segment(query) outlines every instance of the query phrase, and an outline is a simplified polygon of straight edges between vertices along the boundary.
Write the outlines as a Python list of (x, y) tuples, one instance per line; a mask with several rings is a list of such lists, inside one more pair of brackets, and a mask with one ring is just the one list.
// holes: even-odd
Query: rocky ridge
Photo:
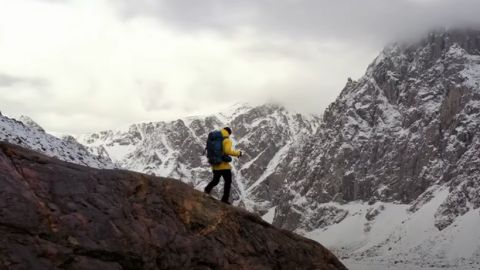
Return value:
[(314, 269), (335, 270), (346, 269), (338, 259), (320, 244), (286, 231), (275, 228), (254, 214), (223, 204), (179, 181), (156, 178), (143, 174), (119, 170), (100, 170), (57, 160), (1, 141), (0, 150), (0, 263), (0, 269), (210, 269)]

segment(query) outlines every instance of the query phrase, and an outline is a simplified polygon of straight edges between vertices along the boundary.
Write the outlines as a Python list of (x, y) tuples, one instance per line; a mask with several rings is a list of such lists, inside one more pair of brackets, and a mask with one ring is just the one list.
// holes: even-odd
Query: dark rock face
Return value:
[(258, 216), (221, 203), (179, 181), (150, 177), (146, 175), (122, 170), (102, 170), (85, 167), (53, 159), (25, 149), (1, 142), (0, 150), (0, 269), (223, 269), (346, 269), (333, 254), (319, 244), (283, 230), (278, 229), (261, 220)]

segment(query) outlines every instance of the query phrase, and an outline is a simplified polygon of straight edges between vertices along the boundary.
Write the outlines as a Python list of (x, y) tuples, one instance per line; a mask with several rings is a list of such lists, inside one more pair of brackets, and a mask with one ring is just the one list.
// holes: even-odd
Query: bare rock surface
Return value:
[(227, 269), (346, 269), (334, 255), (318, 243), (284, 230), (278, 229), (267, 223), (254, 214), (222, 203), (202, 193), (179, 181), (154, 177), (128, 171), (95, 169), (61, 161), (5, 142), (0, 142), (0, 269)]

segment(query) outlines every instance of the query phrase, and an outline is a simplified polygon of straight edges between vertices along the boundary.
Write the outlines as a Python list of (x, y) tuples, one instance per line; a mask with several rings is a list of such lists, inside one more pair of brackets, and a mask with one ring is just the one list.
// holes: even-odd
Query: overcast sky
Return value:
[(480, 0), (233, 0), (0, 0), (0, 111), (9, 116), (29, 115), (48, 131), (73, 134), (108, 129), (144, 121), (170, 120), (190, 115), (209, 114), (239, 102), (263, 103), (278, 102), (296, 111), (319, 113), (334, 100), (350, 77), (357, 80), (386, 43), (399, 39), (412, 37), (438, 26), (474, 25), (480, 23)]

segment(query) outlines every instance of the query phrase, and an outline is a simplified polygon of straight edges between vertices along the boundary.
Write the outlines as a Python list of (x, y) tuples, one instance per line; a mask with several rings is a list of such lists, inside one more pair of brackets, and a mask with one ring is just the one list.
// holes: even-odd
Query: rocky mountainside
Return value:
[(45, 154), (51, 157), (56, 157), (62, 160), (71, 162), (96, 168), (113, 168), (113, 164), (107, 156), (94, 154), (84, 146), (78, 143), (73, 137), (69, 136), (62, 138), (58, 138), (45, 132), (43, 128), (30, 118), (26, 116), (21, 116), (18, 120), (7, 117), (0, 114), (0, 141), (4, 141), (19, 145)]
[[(457, 250), (462, 244), (455, 246), (450, 239), (458, 235), (467, 219), (474, 223), (480, 211), (480, 31), (467, 30), (434, 31), (418, 42), (406, 44), (399, 43), (387, 46), (368, 68), (365, 75), (358, 81), (349, 80), (336, 101), (325, 111), (321, 125), (310, 144), (306, 144), (295, 158), (284, 160), (277, 168), (289, 168), (286, 173), (280, 174), (286, 181), (279, 205), (275, 210), (273, 224), (292, 230), (307, 232), (320, 228), (324, 231), (344, 226), (354, 216), (364, 217), (355, 224), (366, 230), (360, 232), (362, 240), (332, 244), (363, 256), (385, 256), (389, 254), (422, 254), (420, 260), (445, 258), (446, 254), (453, 254), (452, 257), (480, 262), (480, 247), (475, 243), (467, 253)], [(398, 215), (400, 220), (392, 221), (395, 226), (383, 228), (384, 237), (375, 244), (370, 241), (378, 232), (370, 233), (369, 223), (387, 207), (382, 202), (404, 207)], [(371, 206), (359, 204), (354, 211), (340, 204), (367, 201)], [(418, 216), (421, 212), (425, 222), (421, 225), (408, 222)], [(407, 244), (400, 239), (414, 239), (419, 240)], [(478, 234), (470, 230), (472, 239), (477, 239)], [(457, 232), (443, 235), (444, 230)], [(407, 223), (412, 226), (407, 230)]]
[[(207, 136), (210, 131), (229, 125), (234, 130), (233, 138), (235, 146), (245, 152), (243, 157), (234, 161), (235, 178), (232, 198), (248, 209), (263, 213), (275, 203), (275, 195), (282, 189), (283, 178), (271, 177), (272, 172), (278, 169), (278, 165), (288, 151), (294, 152), (304, 140), (316, 132), (321, 120), (317, 117), (292, 113), (281, 106), (270, 104), (255, 107), (247, 104), (239, 104), (229, 108), (226, 112), (204, 117), (192, 117), (171, 122), (162, 122), (135, 124), (130, 126), (127, 130), (105, 131), (80, 136), (76, 138), (97, 154), (96, 148), (105, 149), (111, 159), (115, 161), (118, 167), (159, 176), (177, 178), (201, 190), (211, 179), (211, 171), (203, 153)], [(221, 186), (217, 192), (222, 190)]]
[(57, 160), (11, 144), (0, 142), (0, 262), (0, 269), (221, 269), (314, 269), (335, 270), (346, 269), (335, 256), (319, 244), (286, 231), (275, 228), (255, 215), (240, 209), (223, 204), (179, 181), (158, 178), (128, 171), (95, 169)]

